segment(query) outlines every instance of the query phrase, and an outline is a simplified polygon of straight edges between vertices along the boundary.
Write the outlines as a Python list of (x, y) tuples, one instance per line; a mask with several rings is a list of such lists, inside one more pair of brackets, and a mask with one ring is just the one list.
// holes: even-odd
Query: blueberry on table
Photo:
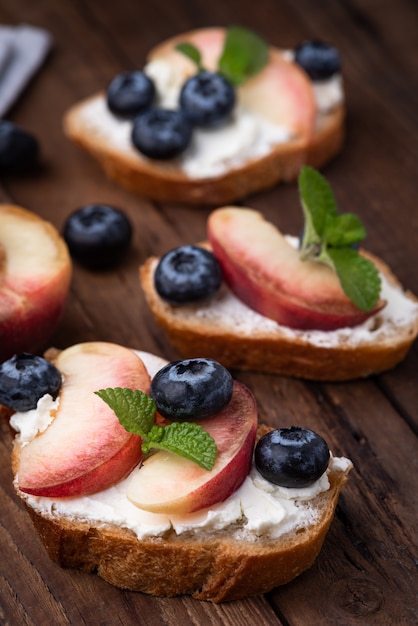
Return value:
[(198, 246), (184, 245), (167, 252), (159, 261), (154, 276), (155, 287), (161, 298), (173, 304), (183, 304), (200, 300), (213, 294), (219, 289), (222, 281), (222, 272), (218, 260), (212, 252)]
[(313, 81), (319, 81), (328, 79), (341, 70), (341, 63), (339, 51), (334, 47), (324, 42), (316, 40), (303, 42), (295, 50), (295, 54), (294, 59), (296, 63), (302, 67)]
[(68, 246), (71, 256), (82, 265), (91, 269), (107, 269), (116, 265), (127, 251), (132, 237), (132, 226), (126, 215), (120, 210), (107, 205), (97, 204), (91, 204), (78, 209), (69, 216), (63, 228), (63, 236)]
[(310, 485), (320, 478), (328, 466), (330, 453), (328, 446), (323, 438), (313, 431), (297, 427), (290, 427), (270, 431), (259, 440), (255, 448), (254, 459), (256, 467), (262, 476), (270, 482), (284, 487), (295, 488), (302, 488)]
[(38, 141), (32, 134), (13, 123), (5, 120), (0, 120), (0, 173), (4, 172), (9, 173), (21, 173), (26, 171), (36, 164), (39, 154), (39, 145)]
[(222, 123), (229, 117), (235, 105), (235, 91), (233, 86), (230, 81), (219, 73), (213, 72), (201, 71), (186, 81), (181, 90), (179, 98), (179, 104), (181, 109), (192, 123), (193, 125), (205, 127), (212, 127)]
[(27, 411), (36, 408), (38, 400), (46, 394), (50, 394), (55, 399), (63, 382), (59, 371), (51, 362), (40, 356), (24, 353), (19, 355), (15, 355), (0, 365), (0, 403), (15, 411)]
[(149, 158), (165, 160), (173, 158), (181, 154), (188, 146), (191, 140), (193, 128), (191, 124), (184, 114), (180, 111), (160, 108), (152, 108), (139, 115), (134, 119), (131, 137), (132, 142), (136, 149)]
[(231, 374), (217, 361), (207, 358), (193, 358), (170, 363), (157, 372), (151, 383), (150, 394), (156, 404), (158, 412), (165, 417), (173, 421), (199, 421), (213, 416), (228, 404), (232, 396), (233, 382)]
[(153, 82), (147, 75), (140, 71), (133, 71), (120, 74), (114, 77), (107, 89), (107, 104), (109, 109), (114, 115), (124, 118), (131, 118), (150, 107), (155, 97), (155, 87)]

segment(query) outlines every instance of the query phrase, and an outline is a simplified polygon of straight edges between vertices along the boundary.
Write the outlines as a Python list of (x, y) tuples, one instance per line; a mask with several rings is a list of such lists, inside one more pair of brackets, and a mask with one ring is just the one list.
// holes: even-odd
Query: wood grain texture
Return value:
[[(116, 72), (141, 66), (149, 49), (161, 40), (179, 32), (210, 25), (241, 24), (253, 28), (276, 46), (292, 46), (307, 38), (321, 38), (338, 46), (342, 54), (348, 106), (347, 141), (343, 153), (323, 170), (334, 189), (341, 208), (359, 213), (368, 229), (367, 248), (386, 261), (404, 285), (418, 295), (418, 212), (416, 208), (416, 164), (418, 160), (418, 45), (416, 35), (418, 4), (405, 0), (342, 0), (338, 3), (331, 0), (275, 0), (212, 2), (179, 0), (136, 3), (131, 1), (47, 0), (0, 0), (0, 23), (11, 24), (26, 22), (46, 28), (53, 34), (55, 46), (42, 70), (7, 117), (34, 132), (41, 141), (42, 163), (37, 171), (22, 177), (1, 177), (0, 199), (17, 203), (52, 221), (60, 229), (71, 211), (89, 202), (106, 202), (124, 209), (134, 225), (134, 242), (123, 264), (115, 270), (97, 274), (75, 266), (71, 292), (65, 316), (51, 343), (61, 349), (79, 341), (106, 340), (154, 352), (171, 359), (177, 356), (148, 313), (138, 280), (138, 268), (149, 255), (160, 255), (173, 246), (205, 239), (205, 222), (210, 210), (153, 203), (124, 191), (106, 179), (98, 165), (63, 136), (61, 122), (64, 111), (75, 102), (103, 88)], [(303, 382), (282, 377), (247, 373), (233, 373), (255, 392), (261, 419), (276, 427), (297, 424), (312, 428), (324, 435), (335, 453), (351, 457), (355, 467), (340, 499), (337, 513), (317, 563), (297, 580), (263, 597), (216, 606), (187, 598), (161, 599), (120, 591), (91, 575), (60, 569), (48, 559), (11, 484), (10, 435), (3, 423), (0, 434), (0, 624), (13, 626), (17, 624), (96, 625), (274, 625), (301, 626), (306, 624), (347, 626), (399, 624), (408, 626), (418, 622), (415, 569), (418, 505), (416, 459), (418, 423), (418, 345), (414, 346), (405, 361), (390, 373), (360, 381), (330, 385)], [(302, 221), (294, 183), (266, 191), (244, 201), (287, 232), (299, 233)]]

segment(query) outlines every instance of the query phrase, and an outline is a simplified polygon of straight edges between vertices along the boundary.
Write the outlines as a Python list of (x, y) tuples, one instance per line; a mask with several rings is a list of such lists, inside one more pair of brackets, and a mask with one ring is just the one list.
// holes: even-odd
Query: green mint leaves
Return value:
[(164, 427), (157, 426), (154, 421), (156, 406), (154, 400), (147, 394), (139, 390), (117, 387), (99, 390), (95, 392), (115, 413), (123, 427), (128, 431), (141, 436), (143, 441), (142, 450), (144, 454), (148, 454), (150, 450), (157, 449), (169, 451), (184, 457), (196, 463), (201, 467), (209, 471), (213, 468), (217, 454), (217, 447), (213, 437), (198, 424), (187, 422), (174, 422)]
[(378, 271), (372, 262), (360, 255), (354, 246), (366, 237), (366, 232), (359, 218), (351, 213), (338, 214), (338, 208), (331, 187), (322, 175), (311, 167), (305, 166), (301, 170), (298, 182), (301, 201), (305, 219), (305, 226), (300, 251), (301, 259), (310, 259), (325, 263), (334, 269), (340, 281), (343, 291), (352, 302), (362, 310), (371, 311), (376, 304), (380, 294), (381, 283)]
[[(227, 29), (224, 47), (218, 62), (218, 71), (228, 78), (233, 85), (238, 86), (257, 73), (266, 65), (268, 60), (269, 46), (262, 38), (250, 30), (242, 27), (235, 26)], [(176, 45), (176, 49), (184, 54), (194, 62), (197, 66), (199, 71), (203, 69), (201, 61), (201, 55), (198, 49), (192, 44), (185, 42)]]
[(201, 71), (204, 69), (201, 62), (201, 54), (197, 47), (190, 43), (186, 42), (182, 42), (175, 46), (177, 50), (186, 56), (195, 63), (199, 71)]
[(256, 34), (249, 30), (241, 27), (230, 27), (227, 31), (223, 52), (219, 60), (218, 69), (225, 76), (236, 86), (242, 84), (246, 80), (260, 71), (266, 64), (268, 60), (268, 44)]

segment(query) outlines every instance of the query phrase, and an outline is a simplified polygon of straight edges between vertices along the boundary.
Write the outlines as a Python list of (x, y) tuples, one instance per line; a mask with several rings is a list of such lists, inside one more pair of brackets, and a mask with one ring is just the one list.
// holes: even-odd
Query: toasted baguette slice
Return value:
[[(292, 71), (303, 87), (297, 103), (306, 99), (306, 107), (312, 107), (313, 114), (308, 128), (305, 120), (299, 129), (297, 119), (292, 130), (292, 138), (284, 142), (272, 144), (268, 152), (261, 156), (249, 154), (247, 159), (236, 164), (231, 161), (221, 173), (194, 177), (187, 175), (181, 165), (181, 159), (174, 159), (168, 162), (152, 160), (143, 157), (130, 143), (127, 122), (120, 123), (107, 110), (104, 93), (97, 94), (71, 107), (64, 116), (64, 130), (67, 136), (94, 157), (100, 164), (110, 179), (138, 194), (163, 202), (214, 205), (228, 203), (279, 183), (295, 180), (302, 165), (308, 164), (319, 169), (341, 150), (344, 139), (345, 106), (343, 101), (326, 111), (320, 111), (315, 103), (310, 80), (305, 73), (276, 48), (270, 47), (271, 60), (279, 55), (283, 63), (292, 66)], [(185, 77), (194, 72), (193, 65), (173, 49), (179, 41), (188, 41), (202, 46), (207, 67), (214, 64), (214, 49), (219, 57), (225, 29), (214, 28), (194, 31), (172, 38), (151, 51), (147, 60), (163, 59), (184, 66)], [(260, 102), (271, 100), (270, 111), (279, 110), (273, 82), (271, 97), (267, 98), (264, 91), (260, 96)], [(252, 92), (247, 105), (239, 89), (238, 102), (242, 99), (247, 109), (260, 108)], [(263, 104), (258, 112), (263, 118), (266, 114)], [(297, 105), (288, 107), (289, 112), (298, 109)]]
[[(141, 511), (128, 500), (129, 475), (115, 486), (85, 497), (48, 498), (29, 495), (19, 490), (19, 471), (22, 447), (33, 438), (39, 423), (39, 414), (33, 413), (11, 417), (10, 425), (21, 433), (15, 437), (12, 455), (12, 467), (16, 492), (23, 500), (49, 556), (61, 566), (94, 572), (117, 587), (155, 595), (170, 596), (190, 594), (199, 599), (222, 602), (267, 592), (279, 585), (287, 583), (311, 566), (318, 555), (334, 515), (340, 491), (353, 465), (349, 459), (331, 457), (326, 473), (312, 486), (297, 490), (277, 487), (262, 478), (254, 468), (236, 494), (206, 510), (184, 516), (156, 515)], [(152, 377), (166, 362), (154, 355), (140, 351), (139, 355)], [(267, 426), (258, 425), (257, 439), (272, 429)], [(53, 349), (46, 354), (47, 358), (55, 359), (57, 351)], [(47, 410), (44, 406), (40, 410), (41, 416)]]
[[(17, 489), (18, 495), (22, 497), (35, 527), (50, 557), (61, 566), (95, 573), (116, 587), (159, 596), (173, 596), (187, 594), (201, 600), (209, 600), (216, 603), (234, 600), (267, 592), (279, 585), (286, 584), (311, 566), (317, 558), (334, 515), (340, 491), (346, 481), (352, 465), (348, 462), (344, 469), (328, 470), (330, 488), (313, 499), (311, 504), (318, 512), (318, 520), (297, 532), (287, 533), (274, 540), (266, 537), (250, 538), (233, 536), (229, 528), (209, 534), (190, 533), (176, 534), (173, 529), (161, 537), (149, 537), (138, 539), (133, 531), (111, 524), (73, 519), (53, 512), (47, 513), (34, 508), (24, 494)], [(270, 429), (262, 425), (258, 430), (259, 437)], [(15, 447), (14, 468), (18, 462), (18, 448)]]
[(328, 381), (341, 381), (363, 377), (390, 369), (404, 359), (418, 333), (418, 299), (410, 292), (405, 292), (399, 282), (385, 263), (370, 253), (364, 253), (377, 266), (382, 278), (382, 299), (387, 300), (387, 305), (378, 313), (360, 326), (332, 331), (305, 331), (286, 328), (250, 309), (236, 298), (225, 284), (219, 293), (200, 304), (173, 306), (162, 300), (154, 288), (154, 272), (159, 259), (151, 257), (140, 269), (140, 280), (147, 302), (156, 320), (164, 329), (170, 341), (181, 355), (196, 356), (204, 355), (219, 360), (226, 368), (275, 373), (299, 378)]

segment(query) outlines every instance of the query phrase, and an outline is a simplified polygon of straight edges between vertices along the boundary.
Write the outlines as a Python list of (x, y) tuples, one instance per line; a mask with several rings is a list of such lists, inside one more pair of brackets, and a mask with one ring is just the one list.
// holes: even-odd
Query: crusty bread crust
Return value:
[[(189, 177), (172, 162), (152, 161), (143, 157), (134, 149), (126, 150), (116, 145), (112, 145), (91, 125), (84, 113), (94, 100), (103, 98), (104, 94), (100, 93), (74, 105), (65, 113), (63, 125), (65, 134), (98, 161), (108, 177), (124, 187), (140, 195), (164, 202), (213, 205), (228, 203), (254, 193), (274, 186), (280, 182), (294, 181), (298, 176), (301, 166), (305, 164), (320, 168), (341, 151), (344, 140), (345, 104), (341, 104), (326, 114), (318, 114), (312, 140), (308, 141), (304, 138), (296, 138), (288, 143), (276, 144), (266, 156), (255, 158), (218, 176), (198, 179)], [(159, 54), (160, 50), (174, 47), (177, 42), (192, 36), (196, 30), (170, 39), (152, 50), (149, 55), (150, 59)]]
[[(261, 328), (251, 335), (241, 332), (226, 321), (219, 324), (205, 317), (204, 321), (193, 313), (193, 305), (182, 307), (174, 307), (162, 300), (155, 289), (153, 277), (157, 259), (152, 256), (140, 269), (140, 280), (148, 304), (156, 320), (166, 332), (168, 338), (181, 355), (190, 357), (204, 355), (216, 359), (229, 369), (248, 370), (267, 372), (308, 379), (327, 381), (341, 381), (363, 377), (390, 369), (404, 359), (418, 333), (418, 313), (409, 324), (402, 327), (394, 326), (388, 329), (384, 339), (375, 340), (371, 331), (370, 339), (357, 343), (342, 342), (330, 345), (317, 345), (304, 336), (296, 333), (266, 332)], [(393, 285), (402, 291), (402, 286), (385, 263), (372, 254), (363, 252), (370, 259)], [(411, 292), (405, 292), (405, 297), (418, 304), (418, 300)]]
[[(315, 497), (313, 502), (321, 513), (317, 523), (293, 534), (289, 533), (277, 539), (261, 538), (255, 541), (236, 540), (231, 537), (227, 530), (220, 534), (202, 537), (190, 533), (177, 536), (173, 530), (164, 536), (139, 540), (132, 531), (107, 524), (102, 525), (41, 514), (26, 504), (29, 514), (50, 558), (63, 567), (74, 568), (96, 573), (102, 578), (116, 587), (158, 596), (172, 596), (189, 594), (197, 599), (212, 601), (216, 603), (234, 600), (267, 592), (279, 585), (288, 583), (312, 565), (320, 552), (325, 537), (333, 518), (340, 491), (347, 479), (351, 466), (345, 471), (329, 471), (330, 490)], [(18, 446), (15, 446), (13, 466), (17, 467)], [(265, 426), (259, 426), (260, 435), (269, 429)]]

